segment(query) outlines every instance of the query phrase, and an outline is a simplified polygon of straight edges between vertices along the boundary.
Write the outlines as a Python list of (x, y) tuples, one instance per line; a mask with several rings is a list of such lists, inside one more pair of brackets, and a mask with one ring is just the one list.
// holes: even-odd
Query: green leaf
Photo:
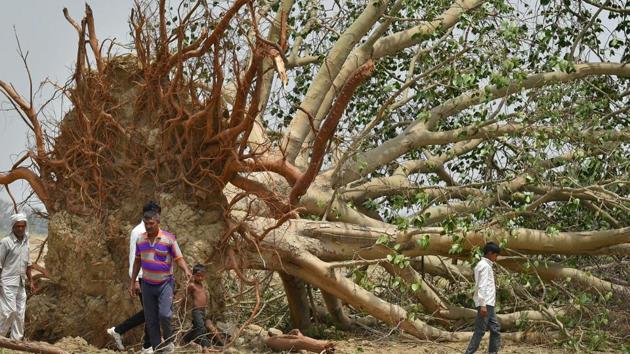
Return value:
[(416, 239), (416, 243), (424, 249), (427, 250), (430, 244), (430, 236), (427, 234), (424, 235), (423, 234), (420, 238)]

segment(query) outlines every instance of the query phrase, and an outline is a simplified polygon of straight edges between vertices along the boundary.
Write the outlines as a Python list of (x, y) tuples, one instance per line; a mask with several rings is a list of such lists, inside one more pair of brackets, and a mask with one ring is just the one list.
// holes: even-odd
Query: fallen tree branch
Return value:
[(335, 353), (335, 346), (332, 342), (314, 339), (303, 335), (298, 329), (293, 329), (287, 334), (275, 336), (271, 336), (264, 341), (266, 345), (273, 350), (278, 351), (294, 351), (305, 350), (316, 353)]
[(5, 338), (0, 336), (0, 347), (15, 350), (26, 352), (34, 353), (47, 354), (67, 354), (69, 353), (59, 348), (52, 345), (46, 343), (36, 342), (21, 341)]
[(289, 198), (289, 204), (294, 205), (307, 190), (317, 175), (321, 167), (329, 140), (331, 139), (335, 132), (338, 124), (349, 103), (353, 96), (356, 89), (372, 74), (375, 69), (374, 63), (370, 60), (361, 66), (348, 80), (342, 89), (334, 105), (325, 121), (315, 137), (313, 151), (308, 168), (301, 177), (297, 180), (290, 193)]

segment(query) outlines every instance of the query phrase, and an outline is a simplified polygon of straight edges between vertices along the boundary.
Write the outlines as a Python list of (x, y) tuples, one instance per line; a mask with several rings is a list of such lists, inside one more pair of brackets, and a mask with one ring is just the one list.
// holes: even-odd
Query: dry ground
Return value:
[[(349, 354), (397, 354), (448, 353), (463, 353), (466, 347), (466, 343), (452, 343), (444, 344), (440, 343), (422, 342), (394, 337), (385, 339), (373, 338), (358, 338), (345, 340), (336, 342), (337, 346), (336, 353)], [(572, 353), (570, 351), (549, 347), (517, 344), (507, 342), (500, 353), (525, 354), (557, 354)], [(99, 349), (88, 345), (83, 339), (77, 338), (66, 338), (56, 344), (71, 353), (81, 354), (85, 353), (104, 354), (113, 354), (117, 352), (111, 350)], [(226, 352), (233, 353), (254, 353), (254, 351), (241, 348), (234, 348)], [(180, 354), (189, 353), (196, 353), (199, 351), (189, 348), (179, 348), (175, 351)], [(485, 341), (477, 353), (487, 353), (487, 341)], [(0, 349), (0, 354), (13, 354), (18, 352)]]

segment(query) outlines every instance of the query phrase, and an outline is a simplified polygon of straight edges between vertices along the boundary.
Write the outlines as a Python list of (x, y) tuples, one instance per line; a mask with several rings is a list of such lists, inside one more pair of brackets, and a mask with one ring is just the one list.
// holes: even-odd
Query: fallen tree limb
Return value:
[(272, 336), (266, 339), (265, 344), (274, 351), (294, 351), (305, 350), (316, 353), (335, 353), (335, 346), (332, 342), (314, 339), (303, 335), (298, 329), (293, 329), (287, 334)]
[(573, 268), (567, 267), (554, 263), (548, 263), (538, 266), (528, 263), (527, 259), (521, 258), (514, 258), (511, 257), (507, 258), (499, 259), (497, 263), (510, 271), (531, 274), (538, 274), (543, 280), (550, 281), (560, 281), (568, 279), (582, 286), (587, 289), (594, 289), (604, 293), (610, 291), (621, 293), (623, 292), (630, 293), (630, 288), (603, 280), (586, 272)]
[[(497, 318), (501, 326), (501, 330), (509, 330), (518, 327), (519, 323), (523, 323), (549, 321), (552, 316), (557, 316), (566, 315), (566, 311), (562, 309), (550, 309), (546, 311), (527, 310), (501, 314), (497, 314)], [(473, 321), (476, 317), (477, 311), (474, 309), (452, 306), (445, 310), (440, 311), (437, 315), (442, 318), (452, 320), (464, 320), (468, 322)]]
[(69, 354), (69, 353), (59, 348), (52, 345), (46, 343), (22, 341), (14, 340), (6, 338), (0, 336), (0, 347), (15, 350), (26, 352), (34, 353), (47, 354)]
[[(412, 266), (402, 268), (386, 263), (383, 265), (386, 270), (392, 274), (399, 276), (409, 284), (415, 283), (422, 284), (417, 290), (413, 292), (413, 296), (420, 302), (427, 312), (439, 318), (451, 320), (463, 320), (468, 322), (473, 321), (476, 317), (477, 311), (473, 309), (449, 305), (441, 299), (421, 277)], [(530, 310), (510, 313), (496, 314), (501, 326), (501, 330), (511, 330), (517, 327), (519, 323), (526, 322), (537, 322), (549, 320), (549, 316), (565, 315), (565, 310), (553, 310), (541, 311)], [(464, 277), (466, 272), (460, 271), (460, 269), (465, 269), (465, 266), (456, 266), (445, 262), (441, 262), (437, 256), (425, 256), (425, 264), (430, 264), (425, 268), (429, 269), (428, 273), (433, 274), (437, 271), (442, 276), (449, 277), (447, 276), (455, 277), (455, 273), (460, 278)]]

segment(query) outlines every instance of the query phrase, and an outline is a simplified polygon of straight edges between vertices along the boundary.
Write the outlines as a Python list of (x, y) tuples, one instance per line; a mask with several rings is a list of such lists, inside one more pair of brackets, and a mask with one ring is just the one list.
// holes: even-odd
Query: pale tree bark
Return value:
[[(370, 41), (349, 53), (343, 65), (330, 80), (334, 80), (333, 87), (338, 87), (343, 84), (352, 73), (371, 58), (378, 59), (388, 55), (392, 55), (400, 50), (419, 43), (427, 36), (439, 30), (447, 30), (456, 24), (461, 14), (480, 5), (483, 1), (461, 1), (457, 0), (439, 19), (430, 22), (426, 22), (405, 31), (386, 37)], [(285, 137), (286, 151), (290, 159), (298, 155), (304, 141), (308, 135), (310, 127), (305, 117), (296, 115), (293, 119), (289, 129), (293, 142)], [(330, 88), (330, 85), (322, 86), (318, 91), (320, 96), (317, 111), (308, 111), (316, 129), (327, 113), (335, 95), (335, 90)]]
[[(436, 139), (435, 143), (439, 143), (440, 138), (442, 142), (451, 141), (458, 134), (452, 135), (445, 133), (431, 131), (440, 120), (458, 113), (465, 109), (490, 99), (502, 98), (525, 89), (529, 89), (581, 79), (588, 76), (601, 75), (612, 75), (625, 77), (630, 76), (630, 68), (624, 64), (612, 63), (587, 63), (575, 65), (575, 72), (570, 73), (562, 72), (553, 72), (534, 74), (520, 82), (513, 82), (502, 88), (491, 86), (459, 96), (431, 109), (429, 118), (426, 122), (416, 121), (407, 128), (404, 133), (370, 150), (358, 154), (353, 162), (347, 162), (341, 171), (341, 177), (337, 185), (345, 185), (369, 174), (379, 167), (388, 163), (410, 150), (424, 145), (426, 139)], [(499, 129), (507, 131), (514, 131), (515, 127), (507, 126)]]
[[(282, 144), (282, 148), (288, 161), (293, 164), (301, 146), (301, 142), (309, 131), (310, 127), (309, 120), (313, 119), (326, 93), (330, 88), (355, 44), (366, 34), (387, 8), (388, 1), (369, 2), (364, 11), (340, 37), (324, 60), (318, 73), (311, 84), (300, 107), (288, 128)], [(347, 76), (342, 82), (346, 81)]]

